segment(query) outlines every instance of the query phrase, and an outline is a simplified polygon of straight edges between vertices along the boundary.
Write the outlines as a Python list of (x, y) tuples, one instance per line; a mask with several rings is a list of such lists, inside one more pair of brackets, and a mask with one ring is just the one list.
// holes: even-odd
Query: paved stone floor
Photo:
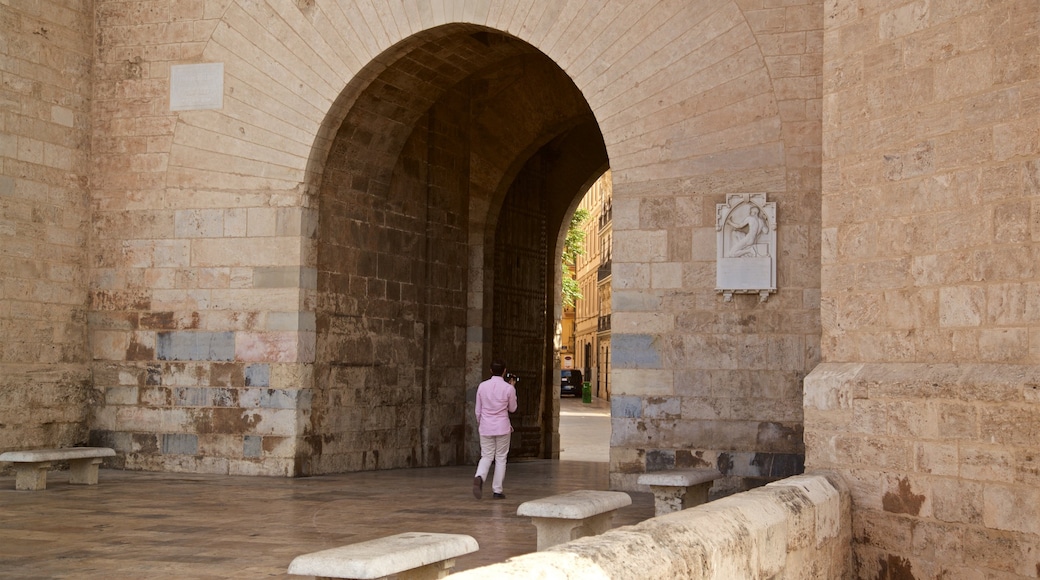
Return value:
[[(529, 519), (516, 516), (516, 508), (522, 501), (577, 489), (607, 489), (608, 469), (602, 461), (514, 461), (508, 465), (504, 500), (491, 500), (488, 485), (483, 501), (471, 496), (472, 466), (369, 472), (294, 479), (217, 476), (101, 470), (98, 486), (69, 485), (67, 472), (51, 472), (47, 490), (40, 492), (15, 492), (13, 477), (0, 477), (0, 578), (36, 579), (225, 578), (297, 578), (285, 574), (290, 560), (299, 554), (408, 531), (472, 534), (478, 540), (480, 551), (457, 559), (456, 570), (469, 569), (535, 550), (535, 530)], [(633, 505), (618, 512), (614, 526), (636, 523), (654, 515), (652, 495), (633, 492)], [(600, 435), (587, 433), (585, 444), (597, 444)], [(571, 441), (583, 441), (580, 432)]]

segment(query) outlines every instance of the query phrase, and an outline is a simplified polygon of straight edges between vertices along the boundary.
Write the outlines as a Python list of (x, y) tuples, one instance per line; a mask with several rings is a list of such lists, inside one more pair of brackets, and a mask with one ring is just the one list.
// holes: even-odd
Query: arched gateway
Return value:
[[(803, 464), (800, 382), (819, 358), (819, 126), (820, 25), (811, 4), (788, 12), (782, 32), (764, 19), (771, 13), (730, 1), (598, 2), (233, 0), (173, 9), (163, 37), (145, 24), (151, 15), (103, 2), (97, 20), (103, 62), (131, 64), (98, 81), (97, 123), (105, 137), (94, 188), (93, 392), (97, 393), (89, 424), (92, 440), (116, 447), (128, 468), (289, 475), (463, 463), (476, 457), (471, 394), (493, 356), (504, 356), (522, 378), (514, 453), (535, 458), (557, 454), (551, 339), (558, 313), (560, 232), (584, 187), (609, 167), (613, 175), (613, 483), (628, 488), (646, 469), (711, 464), (724, 470), (730, 490), (797, 472)], [(757, 194), (778, 205), (779, 291), (765, 303), (750, 295), (726, 302), (714, 292), (715, 208), (730, 193)], [(186, 93), (211, 89), (215, 80), (171, 81), (169, 65), (222, 65), (218, 104), (169, 108)]]
[(493, 355), (508, 360), (512, 371), (521, 376), (515, 454), (539, 458), (553, 455), (551, 334), (554, 300), (560, 284), (551, 276), (559, 251), (556, 234), (583, 186), (605, 170), (606, 153), (592, 112), (567, 75), (533, 47), (511, 36), (473, 25), (446, 25), (414, 35), (394, 46), (358, 94), (345, 93), (340, 98), (351, 103), (345, 117), (328, 119), (336, 129), (317, 190), (317, 284), (315, 381), (307, 430), (304, 473), (448, 464), (466, 461), (466, 443), (472, 439), (472, 395)]

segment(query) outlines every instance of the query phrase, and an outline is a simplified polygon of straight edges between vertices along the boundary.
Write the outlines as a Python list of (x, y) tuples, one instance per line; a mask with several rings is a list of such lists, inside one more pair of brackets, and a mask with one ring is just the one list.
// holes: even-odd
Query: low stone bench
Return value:
[(648, 485), (655, 498), (655, 516), (659, 516), (699, 505), (707, 502), (709, 491), (714, 481), (722, 477), (721, 473), (715, 469), (707, 468), (664, 471), (641, 474), (636, 481), (640, 484)]
[(611, 529), (612, 519), (617, 509), (631, 505), (631, 498), (627, 493), (621, 492), (586, 490), (576, 491), (525, 502), (519, 505), (517, 512), (518, 516), (529, 516), (537, 530), (537, 551), (541, 550), (582, 537), (600, 534)]
[(454, 566), (455, 558), (478, 550), (478, 542), (469, 535), (416, 532), (409, 532), (298, 556), (289, 564), (288, 573), (292, 575), (314, 576), (319, 579), (340, 578), (367, 580), (383, 578), (396, 574), (399, 580), (432, 580), (445, 577)]
[(98, 481), (98, 468), (103, 458), (115, 456), (115, 452), (112, 448), (88, 447), (10, 451), (0, 454), (0, 462), (13, 462), (16, 472), (16, 490), (46, 490), (47, 472), (53, 462), (68, 461), (70, 465), (70, 476), (69, 483), (75, 484), (96, 485)]

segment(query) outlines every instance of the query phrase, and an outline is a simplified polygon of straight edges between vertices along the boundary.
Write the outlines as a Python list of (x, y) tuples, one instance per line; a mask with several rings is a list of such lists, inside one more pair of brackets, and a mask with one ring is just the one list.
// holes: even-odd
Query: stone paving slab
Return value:
[[(48, 578), (106, 579), (117, 578), (288, 578), (287, 565), (298, 555), (414, 530), (472, 535), (479, 542), (480, 550), (456, 559), (456, 571), (482, 566), (536, 550), (536, 531), (529, 518), (516, 516), (517, 506), (526, 501), (579, 489), (607, 489), (607, 464), (598, 462), (520, 460), (510, 463), (506, 481), (507, 500), (476, 500), (471, 496), (472, 466), (370, 472), (294, 479), (100, 470), (104, 486), (70, 486), (66, 471), (51, 474), (47, 491), (29, 493), (14, 491), (13, 477), (0, 477), (0, 569), (5, 577), (25, 579)], [(617, 510), (614, 527), (636, 523), (654, 515), (652, 494), (632, 493), (633, 505)]]

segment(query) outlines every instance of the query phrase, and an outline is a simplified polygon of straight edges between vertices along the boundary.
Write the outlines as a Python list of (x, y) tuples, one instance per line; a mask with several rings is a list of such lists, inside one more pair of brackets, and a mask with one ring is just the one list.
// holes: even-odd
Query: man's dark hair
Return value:
[(491, 371), (493, 376), (502, 376), (506, 368), (505, 362), (501, 359), (494, 359), (491, 365)]

